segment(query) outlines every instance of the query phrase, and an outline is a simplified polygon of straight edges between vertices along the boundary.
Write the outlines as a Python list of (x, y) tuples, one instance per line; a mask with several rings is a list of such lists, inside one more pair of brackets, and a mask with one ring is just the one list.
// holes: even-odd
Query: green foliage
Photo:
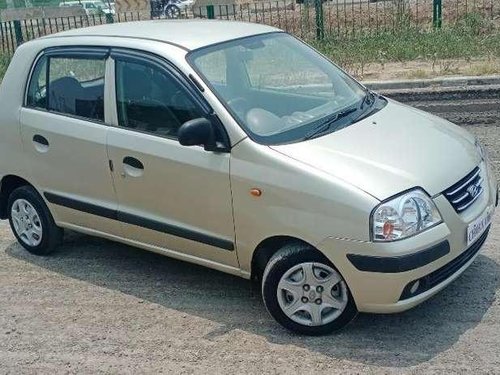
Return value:
[(494, 32), (495, 27), (493, 22), (482, 15), (478, 13), (469, 13), (463, 16), (457, 21), (453, 27), (453, 30), (461, 34), (466, 34), (481, 35), (488, 34)]
[(0, 82), (1, 82), (10, 61), (10, 59), (8, 56), (0, 54)]
[(455, 25), (436, 30), (421, 30), (414, 28), (408, 28), (395, 33), (361, 34), (348, 38), (325, 38), (325, 40), (314, 42), (315, 47), (343, 67), (362, 72), (365, 65), (371, 63), (401, 62), (415, 60), (424, 60), (435, 61), (449, 59), (470, 59), (480, 57), (500, 57), (500, 30), (495, 30), (494, 26), (480, 16), (473, 14), (469, 14), (458, 21)]
[[(404, 20), (404, 15), (401, 19), (405, 27), (399, 28), (397, 32), (359, 33), (354, 36), (346, 37), (326, 36), (324, 40), (312, 42), (315, 47), (338, 64), (351, 71), (356, 72), (362, 75), (365, 66), (370, 63), (400, 62), (416, 60), (427, 60), (437, 64), (448, 59), (500, 58), (500, 28), (490, 20), (476, 13), (469, 13), (455, 23), (436, 30), (431, 29), (425, 30), (407, 26)], [(0, 81), (6, 71), (10, 58), (0, 53)], [(392, 0), (401, 1), (402, 9), (401, 14), (405, 14), (405, 0)], [(482, 70), (488, 70), (487, 65)], [(286, 72), (286, 66), (282, 67)], [(416, 71), (417, 75), (422, 74)]]

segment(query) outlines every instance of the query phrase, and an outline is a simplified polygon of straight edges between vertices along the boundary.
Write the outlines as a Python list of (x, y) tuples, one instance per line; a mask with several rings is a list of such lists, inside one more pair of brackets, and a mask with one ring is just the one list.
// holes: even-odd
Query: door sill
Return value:
[(164, 248), (121, 237), (96, 230), (68, 223), (61, 222), (56, 225), (81, 233), (103, 238), (122, 243), (176, 259), (203, 266), (233, 275), (247, 279), (250, 279), (250, 273), (242, 270), (239, 268), (226, 265), (212, 261)]

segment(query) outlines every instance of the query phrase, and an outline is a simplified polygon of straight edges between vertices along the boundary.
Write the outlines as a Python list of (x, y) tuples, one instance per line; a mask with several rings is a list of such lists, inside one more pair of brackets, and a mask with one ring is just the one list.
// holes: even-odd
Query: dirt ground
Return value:
[[(344, 374), (371, 373), (452, 373), (500, 374), (500, 211), (497, 211), (492, 231), (481, 253), (471, 267), (455, 282), (435, 297), (411, 311), (396, 315), (361, 315), (346, 329), (337, 334), (315, 338), (293, 335), (281, 328), (267, 313), (259, 297), (245, 280), (122, 245), (73, 233), (67, 236), (63, 247), (51, 257), (38, 257), (27, 254), (15, 241), (6, 222), (0, 222), (0, 374), (97, 373), (253, 374), (272, 373)], [(500, 122), (467, 126), (492, 148), (492, 155), (497, 166), (500, 159)]]
[(389, 62), (384, 64), (376, 63), (371, 63), (364, 66), (359, 65), (348, 68), (349, 72), (360, 79), (368, 81), (375, 81), (380, 80), (385, 81), (393, 80), (424, 79), (441, 77), (464, 76), (475, 76), (496, 75), (500, 74), (500, 58), (493, 58), (487, 59), (465, 60), (438, 60), (434, 61), (424, 60), (419, 60), (404, 62)]

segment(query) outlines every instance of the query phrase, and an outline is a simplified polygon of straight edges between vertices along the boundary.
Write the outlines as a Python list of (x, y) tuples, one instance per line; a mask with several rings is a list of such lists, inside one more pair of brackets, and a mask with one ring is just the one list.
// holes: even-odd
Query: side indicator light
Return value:
[(262, 195), (262, 191), (260, 189), (256, 188), (252, 188), (251, 190), (250, 188), (250, 193), (252, 196), (259, 197)]

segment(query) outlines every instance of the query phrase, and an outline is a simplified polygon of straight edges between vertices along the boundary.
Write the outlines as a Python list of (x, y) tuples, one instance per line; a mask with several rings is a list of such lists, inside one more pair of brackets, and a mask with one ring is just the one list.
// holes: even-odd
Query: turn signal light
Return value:
[(390, 238), (394, 230), (394, 224), (391, 222), (388, 221), (384, 223), (383, 228), (383, 234), (385, 238)]
[(250, 191), (250, 193), (252, 196), (259, 197), (262, 195), (262, 191), (260, 189), (256, 188), (252, 188)]

